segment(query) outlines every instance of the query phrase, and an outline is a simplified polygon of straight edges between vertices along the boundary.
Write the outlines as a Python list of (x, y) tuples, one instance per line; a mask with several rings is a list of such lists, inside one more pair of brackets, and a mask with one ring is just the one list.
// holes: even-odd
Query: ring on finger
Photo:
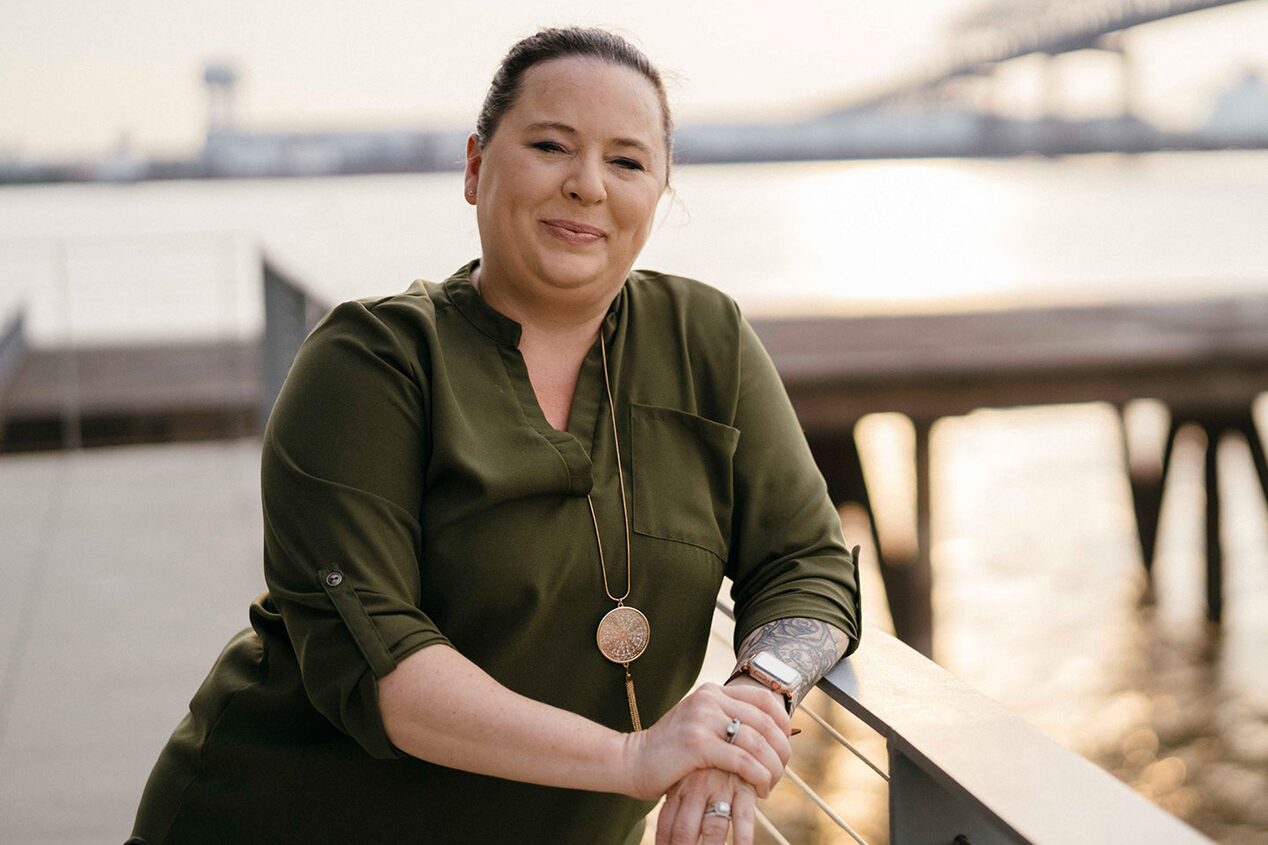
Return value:
[(733, 743), (741, 726), (741, 721), (737, 718), (732, 718), (727, 725), (725, 732), (725, 739), (728, 744)]
[(727, 819), (731, 819), (731, 805), (725, 801), (717, 801), (710, 804), (704, 813), (704, 818), (713, 817), (721, 817)]

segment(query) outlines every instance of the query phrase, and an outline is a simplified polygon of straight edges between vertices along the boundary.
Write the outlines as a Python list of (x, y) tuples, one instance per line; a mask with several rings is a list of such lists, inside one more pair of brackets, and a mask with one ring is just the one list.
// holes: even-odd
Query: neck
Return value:
[(539, 296), (532, 291), (521, 290), (518, 286), (498, 283), (496, 274), (484, 273), (483, 261), (473, 269), (471, 275), (472, 284), (491, 307), (521, 325), (521, 347), (532, 346), (542, 343), (589, 346), (593, 341), (612, 301), (620, 288), (620, 284), (607, 290), (596, 284), (583, 289), (560, 292), (554, 295)]

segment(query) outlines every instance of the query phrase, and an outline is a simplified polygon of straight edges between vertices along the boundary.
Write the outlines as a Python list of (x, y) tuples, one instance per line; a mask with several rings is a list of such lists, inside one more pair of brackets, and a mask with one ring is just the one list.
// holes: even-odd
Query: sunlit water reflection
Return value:
[[(1225, 615), (1220, 629), (1204, 623), (1203, 437), (1184, 429), (1175, 450), (1164, 503), (1153, 589), (1142, 567), (1116, 412), (1108, 406), (1091, 404), (976, 413), (941, 421), (932, 433), (934, 502), (935, 648), (939, 662), (982, 691), (1113, 773), (1159, 805), (1224, 843), (1268, 843), (1268, 512), (1244, 442), (1228, 438), (1220, 448), (1225, 552)], [(873, 843), (886, 842), (886, 793), (878, 777), (823, 739), (812, 724), (806, 734), (822, 744), (804, 753), (803, 766), (819, 772), (832, 803)], [(887, 419), (864, 425), (865, 460), (892, 468), (903, 463), (894, 453), (909, 443), (902, 421)], [(835, 843), (851, 841), (790, 794), (772, 803), (805, 842)], [(875, 760), (884, 760), (883, 743), (851, 717), (837, 712), (835, 722)], [(885, 628), (879, 577), (865, 572), (865, 615)], [(842, 518), (850, 537), (866, 540), (866, 517), (848, 508)], [(904, 499), (902, 471), (895, 490), (878, 484), (880, 498)], [(821, 697), (809, 706), (829, 711)]]

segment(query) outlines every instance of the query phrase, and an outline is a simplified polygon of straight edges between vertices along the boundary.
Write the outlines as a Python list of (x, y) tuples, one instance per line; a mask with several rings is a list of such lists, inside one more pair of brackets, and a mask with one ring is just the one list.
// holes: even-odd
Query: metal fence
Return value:
[[(803, 705), (797, 712), (815, 722), (827, 738), (860, 759), (888, 788), (890, 845), (1009, 845), (1065, 843), (1088, 845), (1196, 845), (1212, 841), (1143, 798), (1111, 775), (1070, 750), (888, 634), (869, 627), (858, 651), (827, 674), (817, 688), (884, 741), (887, 760), (873, 760), (820, 715)], [(826, 819), (859, 845), (870, 843), (801, 777), (795, 755), (784, 775)], [(760, 813), (759, 824), (778, 843), (789, 841)], [(715, 622), (713, 635), (730, 646), (730, 632)], [(733, 608), (719, 600), (719, 615), (733, 621)]]

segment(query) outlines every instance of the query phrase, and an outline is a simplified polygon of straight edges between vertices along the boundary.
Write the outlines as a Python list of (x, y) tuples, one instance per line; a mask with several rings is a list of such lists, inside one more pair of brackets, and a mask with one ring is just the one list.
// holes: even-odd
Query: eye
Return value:
[(640, 161), (629, 158), (622, 157), (613, 160), (612, 163), (621, 168), (634, 171), (641, 171), (645, 169)]
[(552, 141), (540, 141), (532, 144), (531, 146), (544, 152), (551, 153), (559, 153), (566, 152), (565, 148), (556, 142)]

